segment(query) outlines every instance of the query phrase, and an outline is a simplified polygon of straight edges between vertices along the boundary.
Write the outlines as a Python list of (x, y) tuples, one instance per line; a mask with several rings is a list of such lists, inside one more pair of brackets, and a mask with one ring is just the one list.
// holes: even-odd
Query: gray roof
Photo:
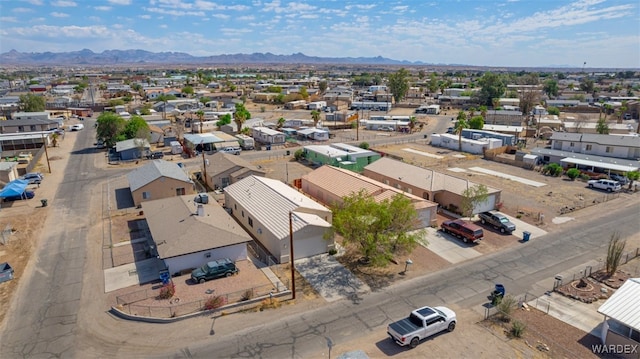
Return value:
[(141, 205), (153, 239), (156, 244), (158, 255), (163, 259), (252, 241), (251, 238), (221, 206), (216, 203), (203, 205), (203, 216), (197, 215), (197, 204), (193, 202), (194, 195), (186, 195), (144, 202)]
[(129, 183), (130, 189), (132, 192), (162, 177), (171, 178), (189, 183), (194, 183), (187, 175), (182, 168), (181, 168), (175, 163), (157, 159), (159, 160), (154, 160), (147, 164), (128, 173), (127, 176)]
[[(331, 210), (307, 197), (302, 193), (280, 181), (251, 175), (225, 188), (225, 195), (229, 196), (246, 208), (251, 210), (251, 215), (278, 238), (286, 238), (289, 234), (289, 211), (305, 212), (305, 208), (312, 211), (327, 213), (327, 217), (331, 215)], [(316, 225), (320, 222), (324, 226), (331, 226), (323, 219), (315, 215), (310, 215), (316, 217), (312, 222), (308, 217), (303, 218), (298, 216), (301, 220), (294, 221), (293, 226), (295, 232), (307, 225)]]
[(600, 134), (577, 133), (555, 132), (551, 135), (551, 140), (570, 141), (589, 143), (594, 143), (602, 145), (625, 147), (631, 147), (640, 148), (640, 137), (633, 135)]
[(54, 120), (32, 119), (23, 119), (17, 120), (13, 119), (15, 120), (10, 120), (0, 121), (0, 127), (10, 127), (19, 126), (42, 125), (46, 125), (58, 127), (60, 122)]
[(136, 148), (140, 147), (140, 143), (141, 144), (146, 148), (150, 148), (150, 145), (147, 139), (140, 139), (136, 138), (134, 139), (130, 139), (122, 141), (116, 142), (116, 152), (122, 152), (122, 151)]
[(638, 304), (638, 298), (640, 298), (640, 278), (631, 278), (626, 281), (605, 303), (598, 308), (598, 312), (630, 327), (636, 330), (640, 330), (640, 307)]
[(242, 168), (251, 170), (255, 172), (259, 172), (265, 174), (266, 171), (259, 168), (240, 156), (230, 154), (222, 152), (217, 152), (212, 155), (206, 156), (210, 164), (209, 175), (221, 173), (234, 168)]

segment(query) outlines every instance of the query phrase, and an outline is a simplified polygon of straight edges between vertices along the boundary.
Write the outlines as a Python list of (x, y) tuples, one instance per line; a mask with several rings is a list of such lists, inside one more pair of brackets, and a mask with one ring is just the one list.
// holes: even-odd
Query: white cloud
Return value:
[(356, 8), (354, 9), (364, 10), (368, 10), (372, 9), (377, 6), (375, 4), (371, 4), (363, 5), (358, 4), (356, 5), (349, 5), (345, 6), (345, 9), (350, 10)]
[(33, 5), (40, 6), (44, 4), (42, 0), (22, 0)]
[(51, 4), (52, 6), (59, 7), (76, 7), (77, 5), (78, 4), (73, 1), (65, 0), (60, 0), (56, 1), (52, 1)]
[(151, 19), (151, 15), (146, 14), (145, 15), (141, 15), (138, 17), (146, 20)]
[(18, 21), (19, 20), (15, 17), (0, 17), (0, 22), (8, 22), (17, 23)]
[(202, 11), (195, 11), (173, 10), (169, 10), (161, 8), (143, 8), (144, 10), (149, 12), (167, 15), (176, 16), (195, 16), (202, 17), (206, 14)]
[(131, 4), (131, 0), (108, 0), (109, 3), (115, 5), (129, 5)]
[(251, 15), (243, 15), (245, 16), (240, 16), (236, 18), (239, 21), (250, 21), (255, 20), (255, 16)]
[(25, 13), (32, 12), (33, 10), (29, 8), (26, 8), (18, 7), (13, 9), (12, 8), (12, 12), (19, 13)]
[(165, 29), (169, 27), (165, 24), (161, 24), (160, 26), (159, 24), (159, 27)]
[(406, 11), (409, 7), (410, 6), (404, 5), (400, 6), (396, 6), (392, 7), (392, 10), (398, 12), (402, 12)]
[(230, 18), (230, 16), (225, 14), (221, 14), (217, 13), (219, 14), (212, 14), (211, 17), (219, 19), (223, 19), (225, 20)]
[(64, 18), (69, 17), (69, 14), (57, 12), (53, 12), (49, 14), (53, 17), (60, 18)]
[(109, 11), (113, 8), (109, 6), (95, 6), (94, 9), (98, 11)]

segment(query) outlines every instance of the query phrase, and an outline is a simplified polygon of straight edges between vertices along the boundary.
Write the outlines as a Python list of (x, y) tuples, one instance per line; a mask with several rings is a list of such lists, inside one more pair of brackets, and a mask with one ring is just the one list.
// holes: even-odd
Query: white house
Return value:
[(309, 198), (295, 189), (280, 181), (252, 175), (232, 184), (225, 188), (225, 204), (230, 212), (236, 219), (270, 254), (278, 263), (288, 263), (291, 259), (290, 234), (293, 238), (294, 259), (304, 258), (328, 252), (334, 245), (333, 239), (324, 239), (325, 233), (331, 228), (332, 214), (331, 210)]
[(636, 135), (616, 135), (596, 134), (576, 133), (554, 132), (551, 137), (551, 149), (592, 155), (625, 159), (636, 159), (640, 158), (640, 138)]
[[(474, 154), (482, 154), (485, 149), (494, 149), (502, 146), (502, 140), (495, 138), (483, 138), (476, 140), (462, 137), (462, 151)], [(459, 150), (459, 136), (451, 134), (433, 134), (431, 137), (431, 145), (455, 150)]]
[(602, 327), (601, 336), (602, 343), (607, 346), (615, 346), (612, 348), (635, 348), (635, 350), (631, 350), (626, 353), (624, 351), (616, 353), (617, 356), (625, 358), (639, 358), (640, 336), (640, 278), (631, 278), (626, 281), (605, 303), (598, 308), (598, 312), (604, 315), (604, 319)]
[(276, 130), (273, 130), (266, 127), (252, 127), (252, 137), (257, 141), (266, 144), (273, 144), (275, 145), (280, 144), (284, 144), (286, 138), (285, 134)]

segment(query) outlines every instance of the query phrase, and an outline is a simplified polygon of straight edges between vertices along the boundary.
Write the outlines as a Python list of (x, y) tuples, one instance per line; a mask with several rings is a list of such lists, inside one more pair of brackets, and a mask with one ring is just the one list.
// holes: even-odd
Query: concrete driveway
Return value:
[(295, 261), (295, 268), (313, 287), (328, 303), (342, 299), (350, 299), (354, 300), (361, 294), (370, 292), (369, 286), (361, 281), (352, 273), (339, 263), (334, 257), (327, 254), (323, 254), (312, 257), (301, 259)]
[(600, 338), (601, 325), (604, 318), (602, 314), (598, 313), (597, 310), (605, 301), (599, 301), (589, 304), (584, 303), (580, 301), (571, 299), (554, 292), (550, 292), (549, 295), (545, 295), (530, 301), (527, 304), (540, 310), (568, 324)]
[(543, 236), (547, 234), (547, 232), (536, 226), (520, 220), (514, 217), (505, 214), (501, 212), (504, 215), (513, 223), (516, 225), (516, 230), (511, 234), (520, 239), (523, 239), (523, 231), (527, 231), (531, 233), (530, 239), (532, 240)]
[(441, 232), (434, 228), (427, 227), (429, 228), (425, 228), (426, 233), (425, 238), (428, 243), (426, 246), (424, 240), (419, 243), (451, 263), (457, 263), (480, 256), (482, 254), (474, 249), (473, 248), (474, 245), (464, 243), (460, 240), (450, 235)]
[(156, 258), (151, 258), (144, 260), (111, 268), (104, 270), (104, 274), (105, 292), (107, 293), (119, 289), (146, 283), (159, 279), (159, 271), (165, 267), (162, 261)]

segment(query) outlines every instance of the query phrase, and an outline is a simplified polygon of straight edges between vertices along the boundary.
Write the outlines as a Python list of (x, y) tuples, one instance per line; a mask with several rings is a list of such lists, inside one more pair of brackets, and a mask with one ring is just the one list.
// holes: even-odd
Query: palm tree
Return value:
[(409, 120), (409, 123), (410, 133), (413, 133), (417, 122), (417, 120), (415, 116), (411, 116)]
[(483, 105), (479, 107), (480, 114), (486, 122), (487, 110), (487, 106)]
[(277, 128), (280, 129), (283, 127), (286, 121), (283, 117), (280, 117), (277, 122)]
[(313, 110), (312, 112), (311, 110), (311, 115), (314, 122), (314, 127), (317, 127), (317, 125), (320, 120), (321, 113), (319, 111), (315, 110)]
[(200, 131), (198, 132), (203, 133), (204, 131), (203, 125), (204, 115), (204, 111), (200, 110), (199, 110), (195, 112), (195, 113), (199, 120), (200, 126)]
[(469, 117), (468, 118), (470, 119), (474, 117), (476, 109), (475, 107), (471, 107), (468, 109), (469, 113)]
[(463, 111), (459, 111), (457, 118), (457, 120), (454, 133), (458, 134), (459, 138), (459, 151), (462, 152), (462, 133), (463, 129), (468, 128), (469, 128), (469, 125), (467, 121), (465, 112)]
[(241, 133), (242, 128), (247, 118), (245, 111), (238, 111), (236, 110), (233, 115), (234, 121), (236, 123), (237, 127), (237, 133)]

